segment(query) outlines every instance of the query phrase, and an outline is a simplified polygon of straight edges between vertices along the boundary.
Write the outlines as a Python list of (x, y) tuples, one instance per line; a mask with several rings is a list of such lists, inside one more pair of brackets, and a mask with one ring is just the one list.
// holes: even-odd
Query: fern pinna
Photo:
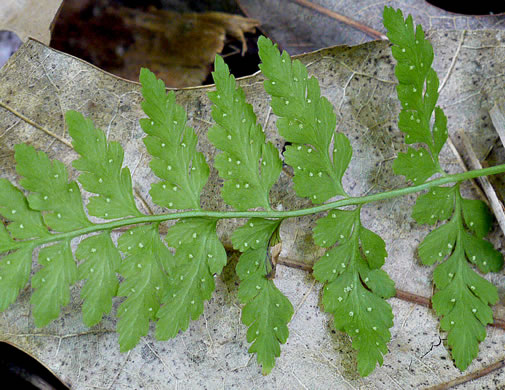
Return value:
[[(114, 297), (123, 297), (117, 311), (120, 351), (132, 349), (148, 333), (150, 322), (155, 322), (155, 337), (161, 340), (173, 338), (200, 317), (215, 288), (214, 278), (227, 263), (227, 254), (215, 230), (221, 218), (241, 218), (243, 224), (231, 236), (233, 247), (242, 253), (235, 270), (241, 281), (238, 293), (251, 354), (255, 353), (265, 375), (271, 371), (289, 334), (288, 325), (294, 313), (292, 304), (275, 285), (271, 248), (279, 242), (279, 228), (285, 219), (324, 212), (314, 227), (313, 240), (327, 252), (314, 264), (313, 276), (324, 285), (322, 299), (323, 309), (333, 316), (336, 329), (348, 334), (357, 353), (357, 369), (362, 376), (370, 374), (387, 353), (394, 313), (386, 300), (395, 294), (394, 283), (381, 268), (387, 256), (385, 241), (361, 223), (361, 210), (368, 203), (426, 190), (418, 199), (411, 215), (417, 222), (433, 225), (447, 220), (430, 233), (419, 246), (419, 256), (426, 265), (441, 262), (433, 273), (437, 291), (432, 300), (457, 366), (463, 371), (478, 353), (478, 343), (485, 338), (485, 326), (493, 321), (490, 306), (498, 300), (496, 288), (472, 268), (473, 264), (483, 273), (502, 269), (503, 256), (484, 238), (491, 228), (491, 217), (483, 202), (462, 198), (458, 182), (474, 177), (505, 172), (505, 165), (449, 176), (440, 165), (439, 155), (447, 139), (447, 120), (441, 108), (437, 107), (439, 79), (432, 68), (433, 50), (419, 25), (415, 30), (411, 16), (405, 20), (400, 12), (386, 7), (383, 18), (397, 63), (398, 96), (402, 106), (398, 124), (407, 144), (417, 144), (398, 156), (393, 165), (394, 172), (414, 182), (410, 187), (359, 197), (349, 197), (341, 181), (353, 155), (348, 137), (335, 131), (337, 120), (332, 105), (322, 96), (317, 79), (309, 76), (305, 66), (261, 36), (258, 42), (265, 89), (269, 95), (279, 134), (289, 143), (283, 156), (266, 137), (250, 104), (221, 57), (216, 58), (214, 73), (215, 91), (209, 92), (214, 122), (206, 137), (217, 148), (213, 164), (222, 180), (221, 197), (232, 209), (225, 211), (202, 210), (200, 196), (211, 172), (204, 156), (197, 148), (197, 135), (187, 124), (186, 113), (161, 81), (145, 68), (141, 72), (144, 118), (139, 121), (146, 135), (143, 141), (151, 158), (150, 167), (159, 180), (151, 185), (151, 202), (171, 211), (160, 215), (144, 215), (137, 209), (129, 169), (123, 166), (123, 148), (116, 142), (108, 142), (103, 132), (76, 111), (67, 112), (66, 119), (73, 146), (79, 157), (72, 164), (79, 173), (78, 182), (70, 181), (67, 169), (60, 161), (50, 161), (46, 154), (24, 144), (15, 146), (16, 167), (23, 191), (5, 179), (0, 179), (0, 311), (12, 304), (30, 279), (33, 251), (40, 247), (37, 259), (40, 266), (31, 281), (34, 324), (43, 327), (59, 316), (61, 307), (69, 303), (71, 286), (79, 280), (85, 280), (81, 291), (83, 323), (92, 327), (111, 311)], [(299, 210), (275, 211), (269, 195), (285, 164), (292, 168), (295, 194), (310, 199), (314, 206)], [(175, 220), (164, 236), (160, 235), (160, 223)], [(81, 189), (92, 195), (84, 208)], [(110, 232), (123, 227), (116, 244)], [(73, 254), (71, 240), (82, 237)]]

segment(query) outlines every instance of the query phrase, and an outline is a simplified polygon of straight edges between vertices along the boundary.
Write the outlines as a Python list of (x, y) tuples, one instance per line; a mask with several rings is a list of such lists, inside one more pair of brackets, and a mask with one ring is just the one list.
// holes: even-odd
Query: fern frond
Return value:
[(70, 286), (76, 282), (77, 278), (77, 267), (74, 260), (69, 239), (62, 242), (42, 248), (39, 253), (38, 261), (42, 268), (36, 273), (32, 279), (32, 286), (35, 290), (32, 294), (30, 302), (33, 306), (33, 315), (36, 327), (43, 327), (53, 320), (59, 317), (61, 307), (67, 305), (70, 300)]
[(469, 262), (475, 265), (483, 273), (499, 271), (503, 266), (503, 255), (494, 249), (492, 244), (482, 238), (490, 231), (492, 220), (489, 211), (482, 201), (465, 199), (461, 196), (459, 185), (452, 187), (436, 187), (418, 198), (414, 208), (413, 217), (419, 223), (433, 223), (437, 220), (447, 220), (449, 221), (428, 234), (418, 248), (419, 256), (424, 264), (431, 265), (437, 262), (443, 262), (435, 268), (433, 279), (437, 290), (432, 299), (434, 309), (441, 318), (440, 327), (448, 333), (448, 341), (456, 365), (461, 371), (465, 370), (478, 353), (478, 345), (486, 336), (486, 325), (493, 322), (493, 315), (490, 306), (498, 301), (497, 288), (479, 275), (469, 266)]
[(121, 235), (118, 242), (119, 249), (126, 255), (120, 267), (119, 272), (124, 279), (119, 288), (117, 295), (126, 297), (119, 307), (117, 329), (119, 336), (120, 351), (124, 352), (134, 347), (142, 336), (147, 335), (150, 321), (154, 321), (162, 300), (168, 289), (168, 280), (166, 271), (173, 261), (173, 256), (161, 240), (157, 223), (133, 228)]
[(149, 166), (162, 181), (152, 184), (150, 192), (154, 202), (163, 207), (171, 209), (200, 209), (200, 194), (209, 176), (209, 168), (202, 153), (196, 151), (198, 139), (193, 129), (186, 125), (187, 117), (183, 108), (175, 102), (175, 94), (171, 90), (167, 95), (165, 85), (162, 80), (158, 80), (152, 72), (143, 68), (140, 75), (143, 97), (142, 108), (148, 117), (140, 120), (141, 127), (148, 136), (143, 139), (149, 153), (153, 158)]
[[(448, 137), (447, 126), (447, 120), (441, 107), (435, 107), (439, 96), (438, 90), (439, 84), (438, 76), (432, 67), (434, 55), (431, 43), (426, 39), (421, 25), (417, 25), (415, 31), (412, 18), (410, 14), (405, 21), (401, 10), (395, 10), (389, 6), (384, 8), (384, 25), (388, 31), (387, 36), (393, 44), (392, 51), (394, 57), (397, 61), (395, 68), (395, 74), (399, 82), (397, 89), (398, 97), (402, 106), (399, 118), (398, 126), (406, 135), (405, 140), (406, 144), (420, 143), (425, 144), (428, 149), (422, 146), (417, 149), (409, 148), (407, 153), (400, 153), (393, 165), (394, 172), (399, 175), (403, 175), (417, 184), (423, 182), (436, 173), (444, 173), (438, 161), (439, 154)], [(435, 119), (432, 126), (431, 122), (434, 111)]]
[(226, 203), (238, 210), (246, 210), (252, 208), (261, 207), (267, 210), (271, 210), (269, 198), (270, 189), (278, 179), (282, 166), (278, 151), (271, 142), (265, 142), (265, 136), (256, 118), (251, 105), (246, 102), (244, 93), (241, 88), (237, 88), (234, 76), (230, 75), (228, 67), (220, 56), (216, 56), (215, 70), (212, 74), (216, 85), (216, 92), (209, 92), (209, 98), (213, 102), (212, 111), (212, 116), (216, 123), (208, 132), (208, 139), (222, 152), (217, 155), (214, 162), (219, 174), (225, 181), (222, 191), (222, 196)]
[[(235, 79), (221, 57), (217, 56), (213, 75), (217, 90), (208, 94), (213, 104), (212, 115), (217, 124), (209, 130), (208, 136), (210, 141), (223, 152), (216, 155), (215, 164), (221, 177), (226, 180), (221, 193), (224, 200), (239, 211), (255, 207), (271, 210), (269, 195), (270, 189), (278, 179), (282, 166), (278, 150), (269, 142), (265, 142), (265, 136), (257, 121), (251, 105), (246, 103), (244, 91), (236, 85)], [(232, 234), (233, 247), (243, 252), (237, 265), (237, 273), (242, 282), (239, 288), (239, 300), (245, 305), (242, 312), (242, 322), (248, 327), (247, 340), (252, 343), (249, 352), (256, 353), (258, 363), (262, 365), (264, 374), (269, 373), (275, 364), (275, 358), (280, 356), (280, 344), (286, 342), (289, 333), (287, 325), (293, 315), (293, 308), (289, 301), (266, 276), (272, 269), (267, 260), (272, 236), (282, 221), (253, 218)]]
[(87, 279), (81, 291), (81, 296), (84, 300), (82, 308), (83, 318), (84, 324), (89, 327), (96, 325), (101, 321), (103, 315), (110, 313), (112, 306), (112, 299), (116, 296), (119, 284), (117, 276), (121, 262), (121, 256), (118, 250), (112, 241), (109, 231), (100, 234), (88, 237), (80, 242), (75, 253), (76, 259), (82, 261), (78, 268), (78, 279), (82, 280)]
[(264, 375), (268, 374), (275, 365), (275, 358), (280, 356), (280, 344), (284, 344), (287, 340), (289, 333), (287, 326), (293, 315), (294, 311), (290, 302), (267, 276), (272, 270), (269, 253), (271, 241), (280, 225), (281, 220), (269, 220), (257, 218), (252, 218), (234, 232), (232, 236), (232, 242), (235, 248), (243, 252), (236, 267), (237, 274), (241, 280), (238, 295), (240, 301), (245, 305), (242, 311), (242, 322), (248, 327), (247, 342), (253, 342), (248, 352), (257, 354), (257, 362), (262, 365), (262, 371)]
[[(360, 207), (354, 210), (333, 210), (325, 217), (318, 220), (314, 232), (314, 241), (320, 246), (329, 248), (333, 246), (314, 266), (314, 277), (325, 285), (323, 292), (323, 300), (324, 310), (333, 314), (336, 329), (347, 333), (353, 340), (352, 345), (358, 352), (358, 372), (363, 376), (370, 374), (375, 368), (377, 363), (383, 364), (383, 356), (387, 351), (387, 344), (391, 338), (389, 330), (393, 325), (393, 316), (391, 307), (384, 299), (394, 296), (395, 292), (394, 283), (381, 268), (387, 255), (384, 241), (376, 234), (362, 226), (360, 219)], [(338, 240), (338, 246), (334, 245)]]
[(87, 206), (90, 215), (106, 219), (112, 219), (129, 216), (141, 216), (136, 206), (132, 190), (131, 176), (128, 167), (122, 167), (124, 153), (120, 144), (116, 142), (107, 142), (104, 132), (95, 128), (91, 120), (86, 118), (81, 114), (75, 111), (68, 111), (65, 116), (68, 126), (68, 130), (73, 140), (72, 144), (76, 152), (80, 155), (79, 159), (73, 161), (72, 166), (82, 172), (79, 177), (79, 181), (85, 190), (98, 195), (91, 197)]
[(279, 132), (286, 140), (293, 144), (287, 146), (284, 155), (286, 163), (293, 167), (295, 190), (298, 196), (310, 198), (313, 203), (317, 204), (322, 203), (336, 195), (347, 196), (340, 181), (352, 157), (352, 148), (346, 136), (335, 132), (336, 124), (336, 117), (331, 104), (326, 98), (321, 96), (318, 82), (316, 78), (308, 76), (306, 67), (298, 60), (292, 61), (287, 52), (280, 53), (276, 46), (268, 39), (260, 37), (258, 41), (259, 53), (261, 60), (260, 69), (267, 79), (264, 83), (265, 90), (272, 96), (271, 106), (274, 113), (279, 117), (276, 123)]
[(41, 213), (30, 209), (27, 201), (22, 192), (5, 179), (0, 179), (0, 214), (5, 220), (10, 222), (6, 229), (2, 221), (0, 224), (0, 253), (6, 253), (0, 262), (0, 311), (4, 310), (17, 299), (19, 293), (28, 282), (32, 264), (32, 252), (34, 248), (30, 243), (22, 243), (17, 240), (50, 236), (49, 232), (44, 224)]
[[(464, 199), (461, 195), (459, 184), (449, 187), (434, 187), (427, 193), (418, 197), (412, 216), (419, 223), (434, 224), (438, 221), (448, 221), (428, 234), (417, 249), (423, 264), (430, 265), (440, 261), (434, 272), (434, 282), (438, 290), (432, 298), (433, 307), (441, 318), (441, 328), (448, 332), (448, 340), (456, 366), (464, 371), (478, 353), (478, 344), (486, 335), (485, 326), (493, 321), (489, 305), (498, 302), (497, 288), (481, 277), (469, 267), (468, 261), (475, 264), (481, 272), (498, 271), (503, 267), (503, 256), (488, 242), (482, 239), (489, 231), (492, 223), (488, 208), (480, 201)], [(388, 31), (388, 36), (393, 44), (392, 52), (397, 62), (395, 73), (399, 81), (397, 88), (398, 97), (402, 105), (398, 126), (406, 134), (405, 141), (409, 143), (423, 143), (429, 148), (421, 147), (416, 151), (410, 147), (406, 154), (400, 153), (393, 166), (395, 173), (403, 175), (415, 182), (423, 182), (436, 173), (446, 176), (439, 163), (438, 156), (448, 137), (447, 120), (441, 108), (437, 107), (439, 81), (436, 73), (431, 67), (433, 60), (433, 50), (430, 42), (425, 39), (422, 26), (418, 25), (415, 30), (410, 14), (405, 21), (401, 11), (386, 7), (384, 11), (384, 24)], [(434, 120), (431, 127), (433, 112)]]
[[(44, 211), (42, 218), (45, 228), (41, 224), (40, 215), (36, 216), (33, 211), (23, 210), (23, 214), (29, 214), (31, 218), (30, 222), (27, 226), (32, 233), (23, 238), (32, 238), (36, 236), (48, 238), (49, 234), (47, 227), (54, 231), (68, 232), (92, 226), (84, 211), (80, 191), (77, 183), (68, 181), (68, 174), (65, 166), (59, 161), (51, 162), (44, 152), (36, 152), (34, 148), (26, 145), (17, 145), (15, 149), (16, 169), (19, 174), (25, 177), (20, 181), (24, 188), (32, 192), (28, 197), (28, 207), (33, 210)], [(39, 252), (38, 261), (43, 267), (36, 272), (32, 280), (32, 285), (35, 290), (30, 301), (34, 305), (33, 312), (36, 326), (42, 327), (59, 316), (61, 306), (68, 304), (70, 297), (70, 286), (77, 280), (77, 269), (70, 246), (70, 239), (65, 239), (55, 244), (45, 247)], [(36, 247), (29, 241), (18, 243), (24, 249), (7, 256), (2, 261), (6, 263), (2, 270), (7, 272), (7, 268), (13, 261), (8, 259), (12, 255), (21, 275), (14, 279), (10, 268), (10, 292), (12, 297), (14, 292), (28, 281), (29, 270), (28, 255)], [(21, 237), (15, 230), (24, 230), (24, 223), (12, 226), (14, 233), (12, 238)], [(20, 207), (22, 203), (21, 196), (17, 194), (17, 202)], [(33, 233), (33, 227), (38, 231)]]
[(93, 225), (87, 218), (83, 208), (81, 194), (77, 183), (73, 181), (69, 182), (67, 170), (63, 163), (57, 160), (51, 162), (45, 153), (36, 151), (33, 147), (23, 144), (15, 145), (16, 172), (24, 178), (19, 182), (25, 189), (32, 192), (28, 197), (28, 203), (31, 210), (44, 211), (43, 218), (45, 224), (54, 231), (66, 232)]
[(163, 340), (175, 337), (179, 331), (185, 331), (188, 327), (190, 320), (197, 320), (203, 312), (204, 301), (210, 299), (211, 295), (215, 288), (214, 274), (219, 274), (227, 261), (226, 252), (216, 233), (216, 219), (194, 218), (180, 221), (168, 231), (166, 238), (168, 245), (176, 249), (175, 258), (169, 274), (169, 279), (167, 289), (162, 299), (163, 305), (157, 314), (156, 334), (157, 338)]
[[(158, 339), (166, 340), (189, 328), (190, 321), (200, 317), (215, 288), (214, 277), (221, 272), (228, 258), (216, 230), (220, 219), (239, 218), (248, 220), (230, 236), (234, 248), (242, 253), (235, 269), (241, 281), (237, 295), (243, 306), (241, 320), (248, 327), (247, 340), (265, 375), (273, 369), (287, 338), (294, 307), (274, 283), (276, 257), (272, 253), (280, 241), (280, 227), (284, 219), (329, 212), (317, 221), (313, 234), (315, 243), (328, 251), (315, 263), (312, 275), (324, 285), (322, 301), (325, 311), (333, 315), (336, 329), (348, 333), (357, 352), (358, 372), (365, 377), (383, 362), (393, 323), (392, 309), (385, 300), (395, 294), (394, 283), (381, 268), (387, 256), (386, 245), (380, 236), (363, 226), (360, 213), (364, 204), (431, 189), (418, 198), (412, 214), (417, 223), (441, 224), (426, 237), (417, 250), (423, 263), (430, 265), (441, 262), (434, 270), (435, 293), (432, 300), (457, 366), (464, 370), (478, 353), (478, 343), (486, 337), (485, 326), (493, 321), (490, 305), (498, 300), (497, 288), (473, 271), (474, 266), (482, 273), (503, 269), (503, 255), (484, 239), (491, 227), (492, 217), (483, 202), (462, 198), (458, 183), (450, 187), (437, 187), (476, 177), (505, 172), (505, 165), (452, 175), (443, 172), (438, 157), (447, 139), (446, 116), (437, 105), (439, 80), (432, 67), (433, 51), (420, 26), (415, 29), (411, 17), (404, 20), (401, 12), (386, 8), (383, 16), (397, 61), (398, 94), (402, 107), (398, 124), (409, 144), (420, 143), (399, 154), (392, 168), (419, 185), (358, 197), (347, 196), (341, 181), (353, 155), (348, 137), (335, 131), (336, 116), (329, 101), (321, 95), (319, 84), (300, 61), (294, 61), (264, 37), (259, 39), (261, 66), (279, 131), (287, 142), (284, 161), (293, 168), (295, 193), (320, 204), (336, 196), (345, 197), (324, 205), (298, 210), (273, 211), (269, 195), (281, 172), (282, 160), (276, 147), (266, 139), (254, 113), (221, 57), (217, 57), (214, 71), (215, 91), (209, 93), (215, 125), (208, 131), (208, 138), (218, 150), (213, 161), (224, 184), (220, 191), (224, 201), (236, 210), (201, 210), (201, 195), (210, 173), (204, 155), (198, 151), (198, 139), (182, 107), (176, 104), (174, 91), (166, 92), (165, 84), (144, 68), (141, 72), (144, 118), (139, 121), (146, 135), (143, 142), (152, 158), (149, 166), (160, 181), (151, 185), (150, 194), (155, 205), (177, 211), (156, 215), (144, 215), (137, 209), (129, 169), (123, 166), (124, 151), (118, 142), (108, 142), (104, 133), (76, 111), (69, 111), (65, 116), (78, 158), (74, 163), (82, 189), (92, 194), (88, 204), (83, 204), (79, 185), (70, 179), (65, 165), (26, 145), (15, 146), (16, 171), (22, 176), (22, 190), (0, 178), (0, 311), (10, 306), (29, 281), (34, 250), (38, 249), (39, 268), (32, 279), (32, 311), (36, 326), (44, 326), (59, 316), (62, 307), (70, 301), (71, 286), (80, 279), (85, 281), (81, 291), (83, 320), (88, 327), (99, 323), (111, 310), (115, 296), (123, 297), (117, 312), (120, 351), (132, 350), (154, 322)], [(160, 224), (174, 220), (163, 239), (160, 235)], [(126, 228), (115, 245), (113, 229)], [(71, 249), (74, 238), (80, 238), (74, 257)], [(93, 223), (87, 215), (107, 220)], [(436, 173), (443, 176), (421, 185)]]

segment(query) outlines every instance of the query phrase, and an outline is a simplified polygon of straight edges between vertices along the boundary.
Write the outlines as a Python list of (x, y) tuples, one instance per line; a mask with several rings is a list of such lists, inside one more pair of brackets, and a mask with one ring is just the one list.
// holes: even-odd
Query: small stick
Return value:
[[(398, 289), (396, 289), (395, 297), (401, 300), (413, 303), (422, 306), (429, 308), (432, 308), (432, 303), (430, 298), (429, 298), (412, 293)], [(488, 325), (505, 330), (505, 319), (495, 317), (494, 315), (493, 323), (489, 324)]]
[(429, 298), (418, 295), (405, 291), (397, 289), (396, 288), (396, 292), (395, 297), (399, 299), (419, 305), (430, 308), (432, 307), (432, 303), (430, 299)]
[(38, 124), (6, 104), (0, 101), (0, 107), (4, 108), (25, 122), (38, 129), (44, 132), (50, 136), (56, 139), (70, 148), (73, 149), (73, 146), (71, 142), (55, 133)]
[(279, 257), (277, 260), (277, 264), (285, 266), (291, 268), (300, 269), (308, 272), (312, 272), (312, 266), (309, 264), (288, 259), (289, 258), (284, 258)]
[(290, 0), (299, 5), (313, 10), (350, 26), (359, 30), (372, 37), (372, 38), (385, 40), (389, 39), (385, 35), (378, 31), (372, 28), (340, 14), (307, 0)]
[(505, 359), (503, 359), (479, 370), (471, 373), (467, 375), (461, 376), (450, 381), (437, 385), (428, 388), (427, 390), (446, 390), (461, 384), (477, 379), (486, 375), (505, 366)]
[(445, 76), (438, 89), (438, 93), (440, 93), (444, 87), (449, 78), (451, 73), (454, 68), (455, 64), (464, 41), (466, 30), (463, 30), (461, 33), (459, 43), (448, 70)]
[[(501, 230), (505, 233), (505, 215), (503, 205), (498, 198), (496, 193), (488, 178), (486, 177), (482, 177), (477, 180), (479, 180), (486, 195), (489, 200), (491, 208), (500, 226)], [(468, 155), (472, 169), (478, 169), (483, 168), (475, 153), (466, 134), (462, 131), (459, 131), (464, 146)]]
[(134, 190), (135, 195), (140, 201), (144, 207), (148, 212), (151, 215), (155, 214), (147, 202), (142, 195), (137, 187), (135, 187)]

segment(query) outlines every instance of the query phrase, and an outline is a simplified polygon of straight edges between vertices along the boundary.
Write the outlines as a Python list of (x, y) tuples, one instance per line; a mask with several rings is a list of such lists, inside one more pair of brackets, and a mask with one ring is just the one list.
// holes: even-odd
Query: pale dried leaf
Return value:
[(0, 7), (0, 30), (6, 30), (15, 32), (23, 42), (30, 38), (34, 38), (48, 45), (51, 37), (51, 26), (63, 0), (2, 0)]
[[(107, 317), (102, 324), (87, 330), (81, 321), (79, 291), (74, 287), (72, 303), (63, 310), (62, 317), (43, 329), (36, 329), (30, 316), (29, 289), (24, 291), (16, 303), (0, 316), (0, 339), (8, 340), (39, 358), (75, 389), (113, 388), (253, 388), (422, 388), (459, 376), (443, 344), (435, 347), (439, 339), (438, 323), (431, 310), (395, 299), (391, 300), (395, 317), (391, 344), (383, 366), (363, 380), (356, 373), (355, 354), (346, 335), (331, 333), (331, 319), (320, 311), (320, 285), (312, 286), (312, 278), (305, 272), (278, 265), (275, 282), (298, 310), (289, 326), (291, 335), (275, 368), (269, 376), (263, 377), (255, 361), (247, 354), (246, 329), (241, 325), (233, 258), (222, 276), (216, 279), (217, 289), (202, 318), (192, 323), (187, 333), (167, 342), (156, 342), (152, 333), (128, 354), (119, 354), (114, 317)], [(2, 176), (14, 180), (13, 144), (27, 142), (70, 164), (76, 153), (42, 129), (49, 130), (61, 139), (68, 139), (62, 115), (66, 110), (76, 109), (91, 117), (108, 135), (109, 139), (121, 142), (125, 149), (125, 163), (131, 168), (137, 193), (150, 203), (148, 192), (153, 176), (148, 167), (149, 160), (141, 140), (142, 133), (137, 120), (143, 116), (140, 107), (140, 86), (114, 77), (73, 57), (52, 50), (34, 41), (28, 41), (0, 72), (0, 169)], [(396, 153), (406, 149), (396, 124), (399, 106), (396, 96), (393, 63), (388, 42), (372, 42), (354, 47), (335, 47), (299, 57), (320, 80), (322, 93), (336, 106), (339, 130), (350, 138), (355, 153), (343, 184), (352, 196), (404, 186), (403, 178), (393, 176), (391, 165)], [(430, 34), (436, 54), (434, 65), (442, 79), (449, 73), (439, 101), (448, 115), (450, 131), (466, 128), (478, 155), (486, 152), (497, 136), (485, 112), (505, 96), (505, 34), (499, 31), (469, 31), (462, 37), (461, 32), (436, 31)], [(431, 269), (420, 265), (416, 257), (416, 247), (428, 230), (415, 224), (409, 213), (416, 197), (410, 196), (363, 207), (363, 224), (385, 238), (389, 254), (385, 267), (400, 289), (431, 297)], [(310, 237), (310, 227), (314, 225), (314, 216), (285, 222), (280, 233), (283, 243), (279, 261), (288, 260), (311, 264), (321, 253)], [(199, 148), (210, 161), (215, 152), (204, 137), (212, 121), (206, 88), (177, 90), (177, 99), (188, 111), (189, 122), (200, 136)], [(262, 76), (258, 74), (239, 81), (262, 124), (266, 124), (266, 135), (281, 150), (283, 145), (275, 130), (275, 118), (268, 108), (268, 98), (262, 87)], [(488, 338), (481, 344), (479, 358), (468, 369), (474, 370), (504, 357), (505, 332), (488, 327)], [(296, 198), (289, 178), (284, 172), (273, 193), (274, 205), (288, 209), (307, 206), (307, 202)], [(218, 174), (213, 170), (203, 198), (204, 208), (224, 210), (225, 206), (218, 197)], [(475, 388), (494, 387), (505, 382), (505, 372), (497, 371), (476, 381)], [(219, 224), (220, 237), (229, 245), (232, 228), (242, 221)], [(460, 169), (447, 148), (442, 151), (442, 161), (452, 172)], [(487, 276), (498, 286), (505, 285), (505, 275)], [(504, 239), (495, 231), (493, 238), (496, 245)]]

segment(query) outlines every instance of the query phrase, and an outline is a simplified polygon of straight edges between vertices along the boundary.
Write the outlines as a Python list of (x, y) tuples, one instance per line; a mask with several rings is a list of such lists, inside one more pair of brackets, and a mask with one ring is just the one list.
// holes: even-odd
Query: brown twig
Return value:
[(396, 292), (395, 297), (402, 300), (426, 307), (430, 308), (432, 307), (432, 303), (430, 299), (426, 297), (415, 294), (405, 291), (397, 289), (396, 288)]
[(488, 374), (505, 366), (505, 359), (501, 360), (483, 368), (467, 375), (462, 376), (441, 384), (427, 388), (426, 390), (445, 390), (473, 380), (484, 376)]
[(22, 120), (34, 127), (44, 132), (50, 136), (56, 139), (67, 146), (73, 149), (71, 142), (51, 131), (38, 124), (22, 114), (18, 112), (14, 109), (6, 104), (2, 102), (0, 102), (0, 107), (1, 107), (7, 110)]
[(309, 272), (312, 272), (312, 266), (309, 264), (304, 263), (291, 260), (287, 258), (283, 258), (279, 257), (277, 260), (277, 264), (292, 268), (299, 269)]
[(148, 213), (149, 215), (153, 215), (154, 213), (153, 211), (146, 200), (144, 198), (140, 192), (138, 188), (135, 187), (134, 190), (135, 195), (139, 200), (142, 204)]
[(291, 0), (291, 1), (300, 5), (301, 6), (311, 9), (331, 18), (348, 25), (361, 31), (375, 39), (387, 40), (388, 38), (382, 33), (372, 28), (338, 13), (337, 13), (319, 5), (311, 2), (307, 0)]

